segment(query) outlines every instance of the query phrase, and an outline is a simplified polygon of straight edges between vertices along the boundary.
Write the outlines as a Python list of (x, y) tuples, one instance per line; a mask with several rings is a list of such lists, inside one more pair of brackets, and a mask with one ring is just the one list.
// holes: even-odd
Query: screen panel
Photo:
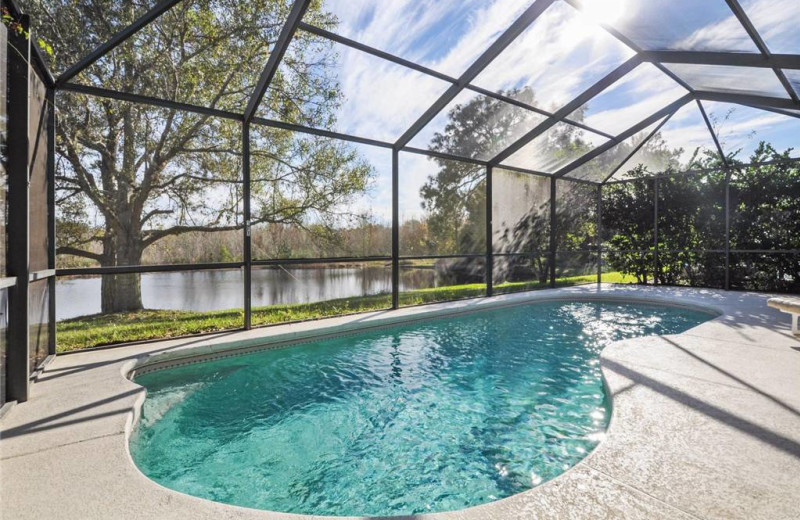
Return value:
[(800, 255), (792, 253), (737, 253), (731, 253), (730, 276), (731, 289), (739, 290), (775, 292), (796, 294), (800, 292)]
[(582, 251), (578, 252), (560, 252), (556, 254), (556, 286), (560, 287), (593, 284), (597, 283), (597, 273), (598, 253), (589, 251)]
[(635, 277), (639, 283), (651, 283), (655, 267), (653, 254), (654, 244), (654, 184), (652, 180), (642, 179), (619, 184), (606, 185), (602, 189), (601, 234), (603, 251), (607, 253), (604, 263), (609, 266), (611, 271)]
[(725, 248), (725, 171), (720, 171), (709, 175), (680, 175), (659, 180), (659, 212), (658, 216), (659, 238), (659, 248), (665, 250), (720, 250)]
[(49, 320), (49, 303), (50, 295), (48, 279), (32, 281), (29, 286), (28, 295), (29, 350), (30, 360), (30, 371), (32, 372), (45, 360), (49, 352), (49, 337), (50, 333)]
[(800, 250), (800, 236), (796, 231), (800, 215), (800, 167), (795, 163), (743, 168), (735, 171), (731, 179), (730, 192), (731, 203), (730, 222), (731, 249), (743, 251), (751, 250), (782, 251)]
[[(660, 122), (656, 122), (637, 134), (616, 145), (584, 164), (566, 173), (566, 177), (601, 183), (608, 179), (615, 170), (622, 165), (623, 161), (657, 128)], [(626, 161), (625, 168), (634, 169), (639, 164), (631, 164), (631, 161)], [(655, 151), (653, 146), (645, 144), (642, 150), (647, 149)]]
[(567, 123), (559, 122), (538, 136), (501, 163), (503, 165), (552, 174), (569, 164), (598, 146), (607, 143), (608, 139), (602, 136)]
[[(242, 113), (255, 88), (270, 52), (280, 33), (288, 12), (281, 1), (258, 0), (243, 2), (232, 0), (186, 0), (177, 4), (85, 70), (74, 80), (79, 83), (129, 93)], [(94, 17), (95, 10), (105, 10), (106, 3), (95, 6), (89, 18)]]
[(242, 204), (242, 184), (241, 125), (234, 121), (63, 92), (59, 97), (56, 169), (60, 180), (56, 186), (58, 267), (66, 268), (174, 263), (222, 262), (241, 259), (241, 246), (233, 246), (243, 227)]
[(30, 85), (29, 146), (30, 152), (29, 167), (29, 268), (31, 272), (41, 271), (49, 268), (48, 183), (48, 141), (49, 137), (48, 128), (48, 103), (46, 99), (46, 88), (36, 75), (30, 74)]
[(800, 118), (793, 117), (757, 109), (741, 105), (713, 102), (703, 102), (724, 152), (742, 163), (760, 162), (759, 158), (764, 152), (759, 148), (762, 142), (770, 145), (774, 150), (793, 158), (800, 157)]
[(395, 142), (452, 84), (428, 75), (329, 40), (325, 40), (304, 31), (298, 31), (276, 73), (277, 80), (271, 84), (257, 114), (267, 118), (386, 142)]
[(546, 289), (551, 287), (550, 282), (552, 255), (540, 255), (509, 254), (494, 257), (493, 283), (493, 290), (495, 294), (505, 294), (526, 291)]
[(679, 172), (706, 167), (709, 159), (718, 159), (719, 155), (711, 133), (696, 103), (689, 103), (678, 110), (641, 149), (619, 168), (612, 180), (628, 179), (643, 173), (653, 175), (669, 171)]
[(595, 129), (614, 135), (620, 134), (686, 94), (686, 90), (650, 63), (644, 63), (604, 90), (571, 114), (571, 118), (582, 122)]
[(480, 165), (407, 153), (399, 153), (399, 163), (400, 257), (438, 255), (486, 254), (486, 195), (485, 190), (486, 168)]
[[(496, 254), (519, 253), (542, 253), (550, 250), (550, 208), (551, 182), (550, 178), (495, 168), (492, 174), (493, 185), (492, 190), (492, 216), (493, 250)], [(495, 264), (497, 270), (497, 260)]]
[(293, 321), (298, 321), (391, 308), (391, 263), (387, 261), (375, 262), (353, 262), (321, 263), (301, 265), (284, 264), (254, 267), (252, 278), (252, 304), (253, 310), (252, 323), (258, 326)]
[(800, 54), (800, 34), (797, 30), (796, 22), (800, 17), (800, 3), (792, 0), (739, 0), (742, 7), (772, 53), (793, 54)]
[(696, 90), (712, 92), (755, 95), (788, 99), (788, 94), (772, 69), (755, 67), (741, 67), (722, 65), (688, 64), (667, 64), (666, 67)]
[[(427, 149), (470, 159), (489, 160), (493, 158), (539, 124), (545, 120), (544, 116), (530, 110), (480, 94), (465, 89), (457, 97), (408, 144), (412, 147)], [(505, 92), (505, 94), (525, 102), (533, 101), (532, 91), (518, 91)]]
[(623, 2), (604, 0), (586, 0), (586, 12), (595, 19), (610, 24), (645, 50), (682, 50), (740, 52), (757, 52), (757, 48), (724, 0), (634, 0)]
[(401, 283), (400, 293), (399, 297), (401, 306), (411, 306), (436, 302), (449, 301), (479, 297), (486, 295), (485, 257), (462, 257), (458, 258), (430, 259), (410, 261), (401, 261), (399, 274)]
[(31, 16), (31, 22), (35, 33), (51, 45), (53, 54), (46, 52), (42, 53), (48, 66), (56, 76), (75, 64), (99, 45), (106, 42), (157, 4), (157, 0), (132, 0), (124, 2), (99, 2), (91, 0), (44, 2), (39, 0), (25, 0), (19, 3), (25, 12)]
[(391, 255), (391, 216), (392, 212), (391, 151), (383, 148), (253, 125), (251, 131), (251, 208), (253, 225), (251, 236), (254, 259), (357, 257)]
[(597, 186), (560, 179), (556, 182), (556, 223), (555, 227), (556, 239), (556, 250), (560, 252), (593, 250), (597, 248), (597, 216), (598, 190)]
[(796, 93), (800, 96), (800, 70), (785, 70), (783, 71), (792, 87)]
[(725, 254), (719, 252), (697, 251), (660, 251), (658, 257), (658, 284), (669, 285), (725, 289)]

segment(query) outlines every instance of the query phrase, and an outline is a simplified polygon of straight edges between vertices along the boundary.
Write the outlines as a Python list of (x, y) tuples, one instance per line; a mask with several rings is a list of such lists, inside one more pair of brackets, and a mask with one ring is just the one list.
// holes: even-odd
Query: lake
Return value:
[[(307, 303), (342, 298), (391, 292), (391, 266), (364, 266), (325, 268), (254, 268), (252, 275), (252, 306), (256, 307), (278, 304)], [(223, 310), (243, 307), (243, 269), (213, 271), (190, 271), (142, 274), (141, 281), (144, 308), (199, 311)], [(98, 276), (60, 279), (56, 285), (57, 321), (101, 312), (101, 278)], [(435, 286), (435, 272), (431, 269), (401, 269), (400, 291), (404, 291)]]

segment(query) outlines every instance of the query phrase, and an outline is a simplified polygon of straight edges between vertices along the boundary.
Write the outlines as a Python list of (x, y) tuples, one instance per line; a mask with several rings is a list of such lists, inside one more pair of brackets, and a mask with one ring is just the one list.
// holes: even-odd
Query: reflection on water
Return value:
[[(382, 266), (314, 268), (287, 269), (281, 268), (254, 268), (252, 275), (252, 303), (254, 307), (278, 304), (305, 303), (357, 296), (391, 292), (391, 268)], [(146, 273), (141, 275), (142, 297), (145, 308), (202, 311), (243, 308), (243, 270), (225, 270), (221, 271), (195, 271), (164, 273)], [(57, 319), (61, 320), (100, 312), (100, 276), (59, 280), (56, 287), (57, 307)], [(401, 291), (435, 286), (435, 275), (432, 269), (403, 269), (400, 285)]]

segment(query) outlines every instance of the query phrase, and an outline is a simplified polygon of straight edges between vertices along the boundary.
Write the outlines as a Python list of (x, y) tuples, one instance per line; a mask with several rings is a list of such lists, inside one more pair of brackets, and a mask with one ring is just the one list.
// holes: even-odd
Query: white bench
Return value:
[(790, 314), (792, 318), (792, 333), (795, 335), (800, 335), (800, 328), (798, 323), (800, 319), (800, 298), (794, 297), (780, 297), (776, 298), (771, 298), (766, 302), (769, 307), (775, 308), (783, 312)]

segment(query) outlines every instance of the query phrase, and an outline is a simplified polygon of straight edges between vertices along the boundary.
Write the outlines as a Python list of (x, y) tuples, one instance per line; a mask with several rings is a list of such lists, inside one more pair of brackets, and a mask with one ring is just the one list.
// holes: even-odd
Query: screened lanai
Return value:
[[(36, 0), (4, 3), (9, 89), (5, 167), (8, 222), (4, 298), (9, 300), (7, 363), (12, 398), (25, 400), (28, 372), (58, 352), (568, 285), (609, 282), (777, 292), (800, 292), (800, 171), (798, 167), (800, 132), (800, 3), (790, 0), (519, 0), (475, 1), (215, 0), (110, 1)], [(14, 169), (27, 162), (31, 182), (12, 178)], [(15, 146), (14, 132), (36, 137)], [(14, 366), (27, 366), (23, 376), (11, 376)], [(24, 191), (30, 202), (14, 201)]]

